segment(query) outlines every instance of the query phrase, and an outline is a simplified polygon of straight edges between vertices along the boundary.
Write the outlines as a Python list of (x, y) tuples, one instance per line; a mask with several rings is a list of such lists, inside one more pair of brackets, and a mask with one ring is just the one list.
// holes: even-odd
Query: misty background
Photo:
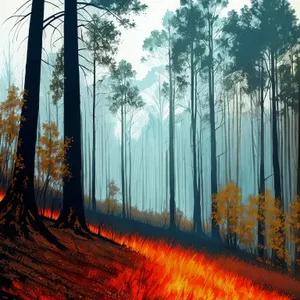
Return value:
[[(159, 212), (168, 209), (169, 193), (168, 168), (168, 112), (169, 106), (167, 98), (159, 107), (159, 90), (166, 79), (165, 61), (144, 62), (140, 61), (146, 54), (142, 49), (143, 42), (154, 29), (161, 30), (163, 17), (167, 11), (175, 11), (179, 6), (179, 1), (166, 0), (164, 1), (142, 1), (149, 6), (145, 14), (134, 18), (137, 26), (133, 29), (121, 29), (122, 35), (116, 58), (117, 62), (124, 59), (131, 63), (137, 74), (134, 83), (139, 87), (145, 106), (134, 112), (130, 117), (130, 145), (132, 160), (131, 184), (132, 188), (132, 204), (141, 210), (151, 210)], [(96, 200), (104, 200), (107, 196), (107, 185), (113, 179), (121, 189), (120, 156), (120, 119), (118, 115), (114, 116), (109, 109), (107, 96), (109, 83), (108, 70), (99, 68), (97, 77), (104, 79), (97, 87), (96, 133), (97, 137), (96, 154)], [(0, 53), (3, 58), (0, 63), (0, 100), (6, 100), (7, 90), (12, 82), (22, 90), (23, 84), (23, 73), (26, 55), (26, 35), (28, 31), (28, 22), (12, 30), (14, 19), (3, 22), (8, 18), (23, 4), (23, 0), (5, 2), (0, 11), (1, 36)], [(251, 194), (257, 194), (259, 163), (259, 122), (255, 110), (251, 111), (249, 98), (245, 93), (242, 97), (241, 144), (239, 162), (235, 150), (228, 157), (232, 168), (230, 177), (241, 189), (244, 200)], [(190, 128), (189, 95), (188, 93), (176, 102), (175, 147), (175, 205), (189, 217), (193, 216), (193, 205), (192, 158)], [(91, 187), (91, 171), (92, 113), (91, 75), (86, 76), (81, 71), (81, 95), (82, 123), (84, 134), (84, 194), (89, 195)], [(204, 219), (208, 219), (211, 213), (210, 162), (210, 135), (209, 122), (201, 122), (202, 141), (201, 154), (201, 167), (203, 171), (201, 200), (204, 208), (203, 215)], [(221, 87), (221, 81), (216, 78), (216, 107), (216, 128), (218, 175), (218, 190), (226, 183), (228, 171), (225, 162), (224, 122), (221, 101), (224, 97)], [(53, 68), (44, 62), (42, 68), (40, 108), (40, 122), (56, 121), (56, 108), (51, 103), (49, 87)], [(265, 159), (266, 189), (274, 190), (273, 177), (269, 99), (265, 103), (266, 112), (265, 133), (266, 154)], [(54, 65), (56, 54), (62, 44), (57, 33), (52, 34), (50, 27), (44, 35), (43, 61)], [(296, 146), (291, 150), (292, 171), (292, 187), (284, 199), (291, 198), (296, 194)], [(207, 102), (207, 84), (199, 82), (199, 90), (203, 116), (208, 113)], [(225, 16), (230, 9), (238, 10), (251, 1), (229, 1), (228, 7), (221, 13)], [(60, 100), (58, 112), (58, 129), (63, 135), (63, 104)], [(290, 1), (298, 16), (300, 16), (300, 1)], [(249, 146), (252, 138), (251, 122), (253, 122), (255, 144), (253, 149)], [(236, 149), (237, 135), (232, 135), (231, 140), (231, 149)], [(45, 18), (58, 10), (48, 5)], [(233, 122), (233, 107), (231, 102), (230, 107), (231, 113), (226, 122)], [(253, 150), (256, 160), (254, 167), (252, 160)], [(64, 29), (59, 25), (60, 30)]]

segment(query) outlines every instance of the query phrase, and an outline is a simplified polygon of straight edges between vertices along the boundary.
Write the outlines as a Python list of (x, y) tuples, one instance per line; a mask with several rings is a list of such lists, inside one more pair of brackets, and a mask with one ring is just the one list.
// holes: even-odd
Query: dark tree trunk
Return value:
[(96, 56), (94, 52), (93, 65), (93, 115), (92, 119), (93, 123), (92, 135), (93, 133), (92, 140), (93, 138), (92, 145), (92, 211), (96, 212), (96, 206), (95, 187), (96, 165), (96, 127), (95, 122), (96, 102)]
[(287, 124), (288, 122), (287, 129), (287, 140), (286, 144), (288, 145), (287, 150), (287, 158), (288, 176), (288, 187), (289, 195), (288, 193), (289, 199), (292, 199), (294, 195), (292, 189), (293, 189), (292, 184), (293, 183), (292, 172), (293, 166), (291, 162), (291, 151), (292, 147), (291, 138), (291, 124), (290, 111), (288, 107), (287, 110)]
[[(300, 202), (300, 80), (298, 83), (298, 150), (297, 177), (297, 197), (298, 195), (297, 201)], [(298, 274), (299, 274), (300, 270), (300, 250), (299, 252), (300, 246), (300, 242), (299, 242), (295, 244), (295, 273)], [(300, 229), (297, 229), (297, 234), (296, 232), (298, 239), (300, 236)], [(298, 225), (300, 222), (300, 215), (298, 215)]]
[(64, 130), (65, 142), (68, 138), (72, 138), (71, 147), (66, 152), (66, 163), (69, 167), (71, 174), (71, 178), (64, 178), (63, 195), (63, 207), (58, 220), (58, 224), (62, 227), (69, 227), (76, 230), (87, 230), (84, 212), (84, 203), (82, 191), (82, 183), (81, 172), (82, 168), (81, 137), (81, 122), (80, 105), (79, 68), (78, 45), (77, 1), (71, 0), (65, 0), (64, 38), (64, 121)]
[(231, 172), (231, 131), (230, 110), (230, 101), (228, 95), (227, 96), (227, 101), (228, 99), (227, 106), (228, 124), (228, 157), (228, 181), (229, 183), (232, 179)]
[(168, 68), (169, 68), (169, 119), (169, 178), (170, 200), (169, 204), (170, 206), (170, 229), (172, 230), (176, 228), (175, 219), (175, 175), (174, 152), (174, 123), (175, 113), (173, 89), (172, 63), (171, 58), (171, 44), (170, 35), (171, 37), (170, 28), (169, 24), (169, 53), (168, 51), (169, 64)]
[(166, 169), (165, 179), (166, 191), (166, 206), (165, 208), (167, 211), (168, 207), (168, 199), (169, 183), (169, 178), (168, 173), (169, 167), (168, 169), (169, 165), (169, 159), (168, 150), (166, 150), (166, 155), (165, 153), (166, 161), (166, 167), (165, 165)]
[(122, 217), (125, 218), (126, 218), (126, 210), (125, 205), (126, 201), (126, 197), (125, 178), (124, 157), (124, 108), (122, 103), (121, 108), (121, 172), (122, 190)]
[(226, 184), (229, 183), (228, 172), (227, 170), (228, 166), (228, 148), (227, 135), (226, 116), (226, 96), (224, 92), (223, 97), (224, 97), (223, 104), (223, 110), (224, 128), (224, 137), (225, 161), (225, 172)]
[(131, 128), (132, 124), (130, 124), (130, 133), (128, 147), (129, 145), (128, 153), (129, 151), (129, 181), (128, 188), (129, 206), (129, 219), (133, 218), (132, 217), (132, 161), (131, 144)]
[[(89, 146), (88, 149), (88, 181), (89, 205), (91, 207), (93, 206), (92, 201), (92, 183), (91, 185), (92, 177), (92, 167), (91, 152)], [(91, 143), (90, 137), (90, 133), (88, 133), (87, 136), (87, 144), (90, 145)]]
[[(36, 199), (40, 198), (39, 197), (40, 189), (40, 158), (38, 153), (37, 156), (37, 171), (36, 188), (35, 186), (36, 192)], [(40, 117), (38, 115), (38, 121), (37, 138), (38, 148), (40, 147), (40, 143), (41, 131)]]
[(25, 82), (24, 90), (28, 93), (24, 95), (25, 102), (21, 111), (21, 121), (18, 139), (17, 152), (17, 159), (14, 168), (13, 179), (4, 198), (0, 204), (0, 227), (3, 232), (9, 236), (13, 236), (17, 234), (22, 234), (29, 238), (30, 229), (38, 230), (47, 237), (51, 238), (51, 234), (47, 230), (40, 219), (35, 199), (34, 186), (34, 173), (38, 118), (41, 66), (42, 46), (44, 7), (44, 0), (33, 0), (31, 14), (28, 41)]
[[(84, 178), (83, 183), (84, 188), (83, 189), (83, 195), (87, 197), (88, 195), (88, 208), (91, 209), (91, 205), (89, 196), (89, 187), (88, 172), (89, 168), (88, 153), (89, 153), (88, 148), (88, 142), (85, 142), (85, 144), (82, 138), (82, 145), (84, 145), (82, 149), (83, 152), (84, 150), (84, 162), (82, 170), (82, 178)], [(87, 130), (87, 123), (86, 104), (84, 107), (85, 112), (84, 131), (85, 140), (86, 138), (86, 141), (88, 137)], [(83, 133), (83, 128), (82, 131)], [(85, 177), (84, 175), (85, 173)]]
[[(211, 21), (209, 23), (209, 55), (210, 59), (209, 74), (209, 104), (210, 120), (211, 142), (211, 193), (213, 198), (217, 193), (217, 168), (216, 147), (216, 137), (215, 120), (214, 85), (214, 75), (213, 52), (213, 36), (212, 38), (213, 33)], [(218, 239), (220, 238), (219, 230), (219, 226), (217, 225), (216, 220), (212, 217), (212, 237)], [(216, 213), (216, 206), (212, 204), (212, 213)]]
[[(271, 52), (271, 78), (272, 112), (272, 142), (273, 150), (272, 155), (274, 175), (275, 198), (280, 201), (280, 208), (283, 209), (283, 199), (281, 189), (280, 168), (279, 161), (278, 144), (277, 123), (276, 96), (276, 89), (275, 66), (275, 54), (273, 50)], [(276, 264), (280, 264), (284, 268), (284, 259), (279, 258), (275, 255)], [(284, 247), (285, 243), (285, 239), (284, 239), (281, 246)], [(280, 234), (284, 234), (281, 229)]]
[(264, 199), (265, 191), (265, 178), (264, 155), (265, 157), (264, 150), (264, 82), (263, 75), (264, 77), (263, 60), (261, 63), (261, 77), (260, 98), (260, 102), (261, 110), (260, 108), (261, 116), (260, 125), (261, 129), (260, 144), (260, 172), (259, 195), (260, 195), (259, 200), (260, 204), (258, 210), (258, 252), (259, 257), (262, 258), (264, 257), (264, 252), (265, 242), (263, 232), (265, 229), (265, 212), (260, 209), (264, 206), (265, 197)]
[(127, 98), (125, 94), (125, 98), (124, 115), (124, 156), (124, 176), (125, 181), (124, 184), (125, 206), (127, 219), (129, 217), (129, 213), (128, 192), (128, 171), (127, 165), (128, 161), (127, 156), (128, 158), (127, 151), (127, 109), (127, 104), (126, 106), (127, 101), (126, 98)]
[(257, 185), (256, 173), (255, 152), (254, 132), (254, 118), (253, 113), (254, 115), (253, 104), (253, 97), (252, 95), (250, 100), (251, 106), (251, 142), (252, 158), (253, 176), (254, 183), (254, 187), (253, 191), (255, 194)]
[(195, 93), (197, 82), (195, 76), (194, 50), (194, 46), (192, 42), (191, 47), (191, 120), (192, 142), (192, 146), (193, 168), (193, 181), (194, 203), (194, 215), (193, 230), (197, 232), (202, 232), (201, 223), (200, 198), (200, 195), (198, 187), (198, 183), (197, 152), (196, 138), (197, 128), (197, 102), (195, 98)]

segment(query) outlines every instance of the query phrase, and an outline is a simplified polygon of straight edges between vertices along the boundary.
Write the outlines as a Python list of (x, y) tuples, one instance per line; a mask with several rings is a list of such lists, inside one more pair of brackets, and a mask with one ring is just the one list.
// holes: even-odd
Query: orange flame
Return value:
[(54, 211), (53, 209), (53, 211), (49, 209), (45, 209), (45, 210), (41, 208), (38, 208), (38, 210), (39, 214), (44, 216), (45, 217), (50, 219), (57, 220), (59, 216), (60, 213), (58, 211)]
[[(121, 295), (123, 299), (181, 299), (185, 300), (202, 299), (248, 299), (265, 300), (269, 299), (282, 300), (293, 299), (292, 297), (284, 296), (255, 284), (249, 279), (238, 275), (229, 271), (236, 264), (248, 271), (252, 268), (254, 274), (258, 273), (263, 274), (263, 279), (267, 276), (273, 280), (277, 277), (278, 285), (280, 285), (280, 275), (263, 269), (258, 270), (254, 267), (230, 258), (211, 258), (206, 254), (201, 253), (190, 250), (183, 247), (169, 245), (165, 240), (155, 241), (145, 239), (137, 235), (117, 234), (111, 231), (89, 223), (89, 228), (93, 233), (98, 234), (125, 245), (146, 258), (142, 265), (136, 270), (129, 269), (119, 270), (118, 276), (110, 280), (108, 285), (115, 290), (116, 294)], [(57, 220), (59, 213), (46, 210), (43, 214)], [(96, 279), (97, 273), (90, 272), (89, 277)], [(221, 268), (221, 266), (225, 264), (226, 268)]]
[(5, 194), (1, 189), (0, 191), (0, 203), (2, 201), (5, 196)]

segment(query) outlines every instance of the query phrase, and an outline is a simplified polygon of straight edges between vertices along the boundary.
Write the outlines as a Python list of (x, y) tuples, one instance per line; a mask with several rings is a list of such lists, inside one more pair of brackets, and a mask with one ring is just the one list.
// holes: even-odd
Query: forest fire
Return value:
[(0, 191), (0, 203), (5, 196), (5, 193), (1, 190)]
[[(119, 295), (123, 295), (123, 299), (166, 299), (279, 299), (294, 299), (294, 297), (285, 296), (281, 295), (276, 292), (265, 289), (246, 278), (235, 274), (231, 264), (234, 264), (233, 259), (226, 260), (226, 270), (220, 266), (224, 265), (224, 259), (211, 259), (208, 255), (185, 249), (182, 247), (169, 245), (164, 241), (152, 241), (138, 236), (122, 235), (113, 232), (104, 228), (89, 224), (89, 228), (93, 233), (98, 234), (100, 229), (100, 234), (105, 237), (124, 245), (136, 252), (142, 255), (146, 258), (145, 263), (137, 270), (127, 269), (119, 271), (117, 277), (112, 279), (108, 284), (110, 288), (114, 289)], [(46, 210), (43, 214), (49, 218), (57, 219), (59, 213)], [(88, 275), (97, 281), (97, 272), (91, 271)], [(268, 270), (262, 270), (261, 276), (271, 276)]]

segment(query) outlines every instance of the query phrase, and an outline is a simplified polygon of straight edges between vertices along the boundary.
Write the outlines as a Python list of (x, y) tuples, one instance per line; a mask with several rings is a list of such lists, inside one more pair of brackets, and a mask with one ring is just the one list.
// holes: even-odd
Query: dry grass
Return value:
[[(92, 299), (149, 300), (168, 299), (172, 300), (213, 299), (253, 299), (257, 300), (268, 299), (286, 300), (291, 299), (300, 299), (300, 282), (275, 272), (266, 270), (228, 257), (211, 257), (207, 254), (168, 244), (163, 240), (149, 240), (136, 235), (119, 234), (100, 227), (101, 235), (128, 247), (120, 246), (95, 236), (90, 238), (79, 236), (67, 230), (60, 230), (49, 227), (50, 223), (46, 221), (47, 225), (58, 238), (68, 249), (67, 251), (58, 250), (37, 235), (34, 242), (22, 239), (12, 242), (8, 241), (1, 233), (0, 251), (2, 258), (0, 262), (0, 271), (11, 284), (2, 287), (2, 289), (23, 299)], [(99, 232), (99, 227), (89, 224), (90, 230), (95, 233)], [(58, 218), (56, 211), (51, 217)], [(50, 215), (51, 211), (46, 211), (46, 215)]]

